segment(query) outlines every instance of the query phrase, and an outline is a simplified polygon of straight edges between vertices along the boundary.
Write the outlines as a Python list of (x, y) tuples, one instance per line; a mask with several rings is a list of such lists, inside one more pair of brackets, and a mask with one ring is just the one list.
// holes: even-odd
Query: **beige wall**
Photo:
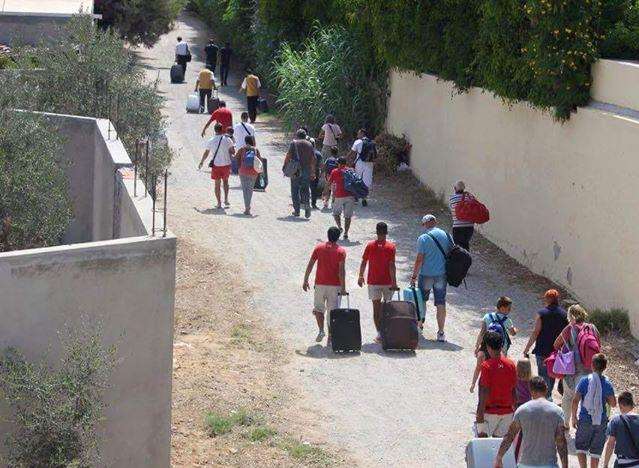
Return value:
[(639, 192), (635, 188), (639, 175), (639, 121), (590, 108), (582, 108), (565, 124), (558, 124), (548, 115), (521, 104), (509, 108), (489, 93), (476, 88), (464, 95), (456, 95), (450, 84), (428, 75), (420, 77), (396, 72), (392, 75), (387, 127), (395, 134), (405, 133), (413, 146), (411, 164), (417, 176), (437, 192), (444, 191), (449, 195), (453, 181), (460, 179), (491, 209), (491, 221), (481, 228), (482, 232), (510, 255), (533, 270), (564, 285), (590, 307), (622, 306), (629, 309), (634, 333), (639, 335), (639, 284), (635, 272), (639, 259), (639, 226), (634, 219), (639, 200)]
[(639, 63), (624, 61), (617, 61), (601, 59), (594, 64), (592, 70), (594, 79), (591, 94), (594, 100), (636, 110), (639, 110), (639, 88), (637, 85), (639, 78)]

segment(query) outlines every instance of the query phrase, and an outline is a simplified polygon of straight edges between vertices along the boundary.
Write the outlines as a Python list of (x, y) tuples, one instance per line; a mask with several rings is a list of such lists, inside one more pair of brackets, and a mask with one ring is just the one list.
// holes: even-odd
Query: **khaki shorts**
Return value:
[(391, 300), (393, 295), (393, 291), (390, 285), (368, 285), (368, 296), (371, 301), (378, 301), (382, 300), (386, 302)]
[(339, 293), (342, 287), (338, 286), (320, 285), (315, 285), (314, 290), (314, 312), (322, 313), (329, 312), (334, 309), (338, 308), (339, 300)]
[(333, 215), (337, 216), (341, 215), (343, 210), (345, 218), (352, 218), (355, 204), (354, 197), (342, 197), (340, 198), (335, 198), (332, 205)]
[(509, 413), (504, 415), (488, 414), (484, 414), (485, 422), (487, 426), (487, 431), (488, 437), (503, 438), (507, 433), (511, 423), (512, 423), (514, 414), (513, 413)]

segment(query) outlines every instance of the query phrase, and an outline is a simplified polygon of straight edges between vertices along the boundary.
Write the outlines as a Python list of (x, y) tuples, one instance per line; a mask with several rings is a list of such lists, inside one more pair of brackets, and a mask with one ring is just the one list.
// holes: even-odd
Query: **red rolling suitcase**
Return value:
[[(396, 300), (392, 300), (383, 304), (381, 330), (382, 346), (384, 350), (416, 350), (419, 339), (419, 332), (416, 307), (414, 303), (409, 301)], [(398, 299), (400, 299), (400, 293), (398, 289)]]

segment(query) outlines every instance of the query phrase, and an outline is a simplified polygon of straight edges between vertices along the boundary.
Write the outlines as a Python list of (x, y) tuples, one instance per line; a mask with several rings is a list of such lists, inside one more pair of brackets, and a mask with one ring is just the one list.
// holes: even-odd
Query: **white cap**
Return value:
[(435, 216), (431, 214), (426, 214), (428, 215), (423, 216), (422, 220), (422, 224), (424, 224), (435, 221), (436, 222), (437, 220)]

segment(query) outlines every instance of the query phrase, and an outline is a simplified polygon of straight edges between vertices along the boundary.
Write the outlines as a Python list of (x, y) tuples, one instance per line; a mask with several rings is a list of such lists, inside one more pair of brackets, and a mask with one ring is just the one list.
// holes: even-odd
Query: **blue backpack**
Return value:
[(503, 349), (508, 350), (511, 344), (511, 340), (504, 324), (508, 317), (499, 318), (496, 313), (492, 313), (489, 315), (491, 322), (487, 327), (487, 331), (497, 332), (497, 333), (501, 334), (503, 341)]
[(368, 196), (369, 190), (361, 177), (355, 173), (355, 171), (351, 169), (347, 169), (343, 171), (344, 189), (351, 194), (357, 198), (365, 198)]
[(253, 169), (254, 167), (255, 157), (255, 153), (254, 149), (247, 149), (242, 162), (242, 167), (247, 168)]
[(330, 176), (331, 172), (338, 167), (338, 161), (336, 158), (330, 157), (325, 161), (325, 174), (328, 176), (326, 177)]

